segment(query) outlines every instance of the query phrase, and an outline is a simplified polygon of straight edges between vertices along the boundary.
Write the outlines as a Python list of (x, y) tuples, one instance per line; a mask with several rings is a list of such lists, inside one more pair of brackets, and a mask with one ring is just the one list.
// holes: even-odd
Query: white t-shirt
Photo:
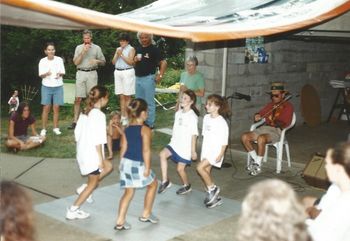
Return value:
[(192, 109), (188, 110), (190, 111), (184, 112), (180, 110), (175, 113), (175, 118), (173, 128), (172, 136), (171, 140), (169, 144), (178, 155), (184, 159), (191, 160), (192, 135), (198, 136), (198, 117)]
[(61, 75), (59, 78), (55, 78), (57, 77), (57, 73), (65, 74), (65, 69), (62, 58), (55, 56), (52, 60), (50, 60), (46, 57), (41, 59), (39, 63), (39, 76), (44, 74), (50, 71), (52, 75), (46, 76), (46, 77), (42, 79), (42, 85), (46, 86), (47, 87), (55, 87), (62, 86), (63, 84), (63, 79)]
[[(98, 109), (92, 109), (88, 115), (80, 114), (74, 133), (75, 135), (75, 139), (77, 143), (76, 147), (78, 164), (82, 175), (86, 175), (92, 172), (97, 170), (100, 163), (100, 160), (96, 148), (97, 145), (104, 145), (107, 141), (106, 122), (106, 118), (104, 113)], [(102, 147), (102, 154), (104, 159), (104, 147)]]
[(327, 208), (322, 209), (321, 213), (313, 220), (307, 223), (309, 225), (308, 229), (314, 241), (350, 241), (350, 191), (346, 192), (338, 193), (336, 197), (332, 197), (333, 201), (332, 205), (328, 204)]
[(222, 147), (228, 144), (228, 139), (229, 131), (227, 123), (224, 118), (220, 115), (215, 118), (211, 118), (210, 114), (205, 114), (203, 121), (203, 126), (202, 130), (203, 140), (201, 156), (201, 160), (207, 159), (212, 166), (221, 167), (223, 158), (218, 162), (216, 162), (216, 159), (219, 155), (221, 151)]

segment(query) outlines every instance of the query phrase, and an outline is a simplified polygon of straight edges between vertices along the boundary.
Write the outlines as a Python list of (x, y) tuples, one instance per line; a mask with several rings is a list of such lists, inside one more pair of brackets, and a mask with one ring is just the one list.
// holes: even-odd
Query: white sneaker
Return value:
[[(76, 193), (79, 195), (82, 193), (87, 186), (87, 184), (82, 184), (81, 186), (76, 189)], [(92, 194), (85, 200), (89, 203), (93, 203), (94, 201), (92, 197)]]
[(70, 220), (79, 219), (85, 219), (89, 217), (90, 215), (90, 214), (78, 208), (77, 210), (73, 211), (69, 208), (67, 208), (66, 217), (66, 219)]
[(46, 136), (47, 130), (46, 129), (42, 129), (40, 133), (40, 136)]
[(62, 134), (59, 128), (54, 128), (53, 130), (54, 134), (59, 135), (61, 135)]

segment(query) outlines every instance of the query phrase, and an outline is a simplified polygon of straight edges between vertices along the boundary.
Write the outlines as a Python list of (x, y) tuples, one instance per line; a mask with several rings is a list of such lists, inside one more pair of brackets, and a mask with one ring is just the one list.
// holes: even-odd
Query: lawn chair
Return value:
[[(283, 151), (283, 147), (285, 147), (287, 160), (288, 164), (288, 167), (291, 167), (291, 161), (290, 156), (289, 145), (287, 140), (285, 136), (287, 131), (293, 127), (295, 125), (296, 121), (296, 116), (294, 112), (293, 115), (292, 120), (289, 126), (282, 130), (280, 138), (281, 139), (277, 142), (273, 143), (269, 143), (265, 145), (265, 154), (263, 160), (265, 162), (267, 162), (268, 152), (269, 146), (272, 146), (276, 148), (276, 173), (280, 173), (282, 164)], [(258, 127), (265, 123), (265, 118), (260, 120), (260, 121), (255, 123), (251, 126), (250, 131), (254, 130)], [(247, 166), (249, 166), (251, 159), (250, 155), (248, 153), (247, 158)]]

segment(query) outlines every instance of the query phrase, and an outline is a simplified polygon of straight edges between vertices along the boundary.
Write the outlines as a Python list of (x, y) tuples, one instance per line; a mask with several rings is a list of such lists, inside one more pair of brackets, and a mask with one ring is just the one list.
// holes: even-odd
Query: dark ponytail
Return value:
[(186, 90), (182, 93), (188, 95), (193, 102), (190, 107), (196, 114), (198, 116), (200, 115), (200, 111), (197, 109), (196, 104), (196, 97), (197, 99), (195, 92), (192, 90), (188, 89)]
[(147, 111), (148, 107), (146, 101), (140, 98), (135, 98), (137, 99), (132, 100), (129, 104), (127, 108), (128, 115), (131, 119), (131, 122), (133, 122), (138, 118), (139, 118), (141, 114), (143, 111)]
[(95, 86), (90, 89), (89, 94), (89, 95), (86, 101), (86, 107), (84, 113), (87, 114), (93, 109), (95, 104), (102, 98), (108, 96), (108, 91), (106, 87), (98, 85)]

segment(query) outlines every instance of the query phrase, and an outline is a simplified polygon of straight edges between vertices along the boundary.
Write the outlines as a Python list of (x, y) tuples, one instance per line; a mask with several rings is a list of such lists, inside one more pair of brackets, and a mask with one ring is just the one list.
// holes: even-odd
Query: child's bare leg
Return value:
[(117, 220), (116, 224), (118, 225), (122, 225), (125, 223), (126, 215), (129, 205), (134, 195), (135, 190), (132, 188), (126, 188), (122, 197), (119, 203), (119, 207)]
[(87, 187), (83, 190), (77, 199), (74, 203), (73, 206), (81, 206), (92, 193), (97, 186), (99, 182), (99, 175), (95, 175), (92, 174), (88, 175), (88, 180)]
[(210, 186), (214, 185), (214, 184), (211, 177), (210, 173), (211, 169), (211, 165), (208, 160), (202, 160), (197, 166), (197, 171), (201, 177), (207, 187)]
[(169, 150), (166, 148), (165, 148), (160, 152), (159, 157), (160, 155), (160, 160), (162, 176), (162, 181), (164, 182), (168, 180), (167, 172), (168, 164), (168, 159), (171, 154)]
[(99, 181), (100, 181), (106, 176), (110, 173), (111, 173), (113, 169), (113, 165), (111, 160), (103, 160), (103, 169), (99, 176)]
[(154, 179), (154, 180), (151, 184), (147, 186), (147, 189), (144, 200), (144, 209), (142, 215), (142, 217), (146, 217), (145, 218), (149, 217), (152, 211), (152, 209), (154, 201), (157, 188), (158, 184), (157, 179)]
[(184, 185), (188, 185), (189, 184), (187, 175), (185, 170), (186, 166), (186, 164), (180, 163), (178, 163), (177, 166), (177, 171)]
[(112, 142), (112, 137), (109, 135), (107, 135), (107, 143), (108, 155), (107, 159), (112, 159), (113, 157)]

